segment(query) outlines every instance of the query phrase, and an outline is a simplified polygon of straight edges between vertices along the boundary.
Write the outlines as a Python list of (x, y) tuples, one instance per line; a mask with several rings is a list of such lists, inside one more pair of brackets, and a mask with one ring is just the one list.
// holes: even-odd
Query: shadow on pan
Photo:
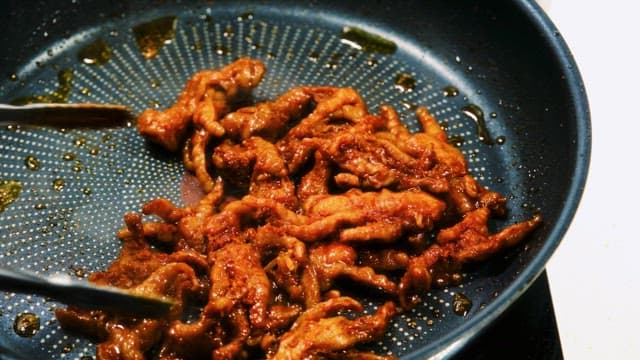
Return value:
[[(465, 272), (463, 286), (430, 291), (423, 305), (398, 317), (374, 350), (408, 358), (449, 357), (500, 314), (535, 280), (566, 231), (579, 201), (587, 174), (590, 148), (589, 112), (585, 92), (574, 60), (558, 32), (534, 2), (523, 1), (430, 1), (347, 3), (337, 1), (309, 2), (262, 2), (81, 1), (62, 4), (39, 3), (36, 7), (16, 0), (2, 4), (6, 20), (0, 27), (0, 67), (5, 72), (0, 83), (2, 102), (25, 101), (39, 96), (46, 101), (122, 103), (139, 112), (148, 107), (168, 107), (189, 76), (200, 69), (219, 67), (242, 55), (264, 60), (269, 72), (255, 92), (256, 101), (276, 96), (293, 86), (313, 84), (356, 87), (372, 110), (385, 103), (395, 107), (412, 130), (418, 126), (413, 114), (416, 105), (427, 105), (469, 159), (469, 170), (480, 182), (509, 197), (509, 217), (497, 226), (524, 219), (539, 211), (546, 224), (520, 246)], [(0, 129), (0, 178), (20, 181), (22, 194), (0, 217), (0, 262), (45, 273), (65, 272), (81, 276), (105, 267), (120, 249), (115, 236), (125, 212), (138, 210), (141, 202), (161, 195), (179, 203), (179, 185), (183, 171), (178, 158), (159, 156), (131, 128), (82, 131)], [(25, 358), (79, 358), (95, 353), (92, 343), (65, 333), (56, 323), (53, 311), (59, 304), (46, 299), (6, 293), (0, 298), (2, 346)], [(359, 48), (345, 39), (345, 27), (382, 36), (390, 47), (381, 49)], [(141, 51), (133, 28), (154, 21), (164, 30), (149, 54)], [(13, 332), (14, 317), (27, 311), (40, 318), (40, 328), (32, 337), (20, 337)], [(467, 317), (456, 316), (450, 308), (455, 294), (463, 293), (474, 303)], [(478, 133), (477, 119), (481, 111), (487, 133)], [(38, 169), (24, 166), (27, 159), (38, 162)], [(56, 183), (65, 191), (55, 191)]]

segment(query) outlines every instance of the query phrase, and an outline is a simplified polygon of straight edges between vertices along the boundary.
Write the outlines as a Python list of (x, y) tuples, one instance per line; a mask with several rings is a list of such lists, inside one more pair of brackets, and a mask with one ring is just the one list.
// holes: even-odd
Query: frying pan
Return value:
[[(578, 70), (560, 34), (538, 6), (531, 1), (370, 1), (366, 2), (314, 1), (303, 4), (293, 1), (207, 1), (74, 1), (58, 2), (4, 1), (0, 29), (0, 67), (4, 76), (0, 82), (1, 102), (37, 95), (57, 94), (47, 100), (128, 104), (137, 113), (148, 107), (168, 107), (191, 74), (203, 68), (218, 68), (241, 55), (263, 59), (269, 70), (253, 96), (258, 101), (276, 96), (292, 86), (313, 84), (356, 87), (374, 113), (380, 104), (392, 104), (413, 131), (418, 126), (413, 114), (416, 105), (427, 105), (467, 157), (470, 171), (480, 182), (509, 197), (509, 217), (491, 224), (497, 228), (541, 213), (546, 222), (521, 245), (466, 269), (461, 286), (430, 290), (419, 307), (396, 318), (381, 341), (370, 346), (379, 353), (391, 353), (405, 358), (450, 357), (500, 314), (536, 279), (564, 234), (579, 203), (587, 173), (590, 150), (590, 122), (586, 96)], [(0, 179), (21, 192), (0, 214), (0, 260), (2, 264), (48, 274), (62, 272), (80, 276), (105, 268), (118, 253), (119, 243), (115, 236), (127, 211), (139, 211), (142, 202), (162, 195), (180, 204), (180, 182), (184, 172), (177, 157), (163, 153), (145, 143), (133, 128), (78, 130), (80, 129), (18, 128), (0, 129)], [(6, 357), (79, 359), (94, 354), (94, 344), (61, 330), (52, 311), (61, 304), (42, 298), (5, 292), (0, 298), (0, 352)], [(139, 50), (132, 27), (164, 17), (171, 19), (175, 31), (153, 58), (145, 59)], [(12, 328), (16, 316), (27, 311), (40, 318), (40, 329), (30, 337), (19, 337)], [(344, 27), (383, 37), (383, 50), (369, 48), (366, 42), (345, 40)], [(102, 64), (85, 64), (92, 59), (80, 55), (87, 45), (101, 41), (109, 48)], [(451, 311), (455, 295), (461, 293), (474, 304), (465, 317)], [(483, 113), (484, 127), (477, 126), (479, 110)], [(488, 132), (478, 135), (479, 127)]]

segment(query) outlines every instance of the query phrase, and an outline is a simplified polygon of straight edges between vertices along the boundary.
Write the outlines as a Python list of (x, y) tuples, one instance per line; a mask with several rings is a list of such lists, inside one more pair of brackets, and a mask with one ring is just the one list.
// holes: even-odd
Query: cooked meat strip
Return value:
[(406, 269), (409, 261), (409, 255), (405, 251), (393, 249), (383, 249), (379, 250), (369, 249), (366, 249), (358, 251), (358, 263), (363, 266), (367, 266), (372, 268), (377, 271), (390, 271)]
[(249, 316), (252, 326), (260, 328), (265, 326), (268, 314), (268, 307), (273, 301), (271, 283), (260, 261), (260, 255), (254, 245), (239, 243), (231, 243), (213, 252), (210, 256), (211, 269), (210, 276), (212, 284), (208, 303), (203, 310), (205, 314), (221, 316), (229, 314), (238, 303), (246, 305), (249, 309)]
[(345, 277), (357, 282), (390, 294), (395, 294), (397, 285), (384, 275), (375, 273), (373, 269), (369, 267), (356, 265), (356, 250), (348, 245), (336, 242), (331, 243), (319, 245), (310, 250), (309, 261), (309, 266), (314, 267), (320, 291), (325, 291), (331, 288), (335, 279), (341, 277)]
[(311, 95), (302, 88), (294, 88), (272, 101), (263, 102), (256, 105), (239, 109), (223, 117), (220, 122), (229, 137), (233, 139), (240, 140), (247, 139), (253, 136), (258, 136), (267, 141), (273, 142), (282, 136), (290, 123), (299, 119), (305, 112), (312, 99)]
[[(359, 242), (373, 241), (384, 242), (394, 242), (402, 235), (420, 231), (430, 231), (433, 225), (440, 217), (445, 207), (444, 203), (436, 198), (426, 193), (414, 191), (394, 192), (384, 189), (379, 192), (364, 192), (354, 189), (340, 195), (320, 195), (309, 198), (303, 207), (312, 221), (304, 226), (289, 226), (289, 232), (300, 239), (324, 237), (336, 231), (340, 232), (340, 241)], [(340, 229), (342, 225), (350, 225), (350, 228)], [(326, 225), (322, 227), (315, 224)]]
[(220, 136), (220, 130), (213, 123), (230, 110), (233, 103), (246, 96), (248, 92), (260, 82), (265, 71), (265, 66), (259, 61), (247, 58), (241, 58), (219, 70), (207, 70), (199, 72), (189, 79), (184, 89), (176, 101), (176, 103), (164, 111), (149, 109), (143, 112), (138, 119), (138, 130), (147, 139), (161, 145), (169, 151), (177, 151), (195, 117), (208, 130), (215, 130), (216, 134)]
[(418, 256), (411, 258), (406, 272), (400, 282), (399, 287), (400, 302), (403, 307), (410, 307), (419, 300), (418, 292), (431, 288), (432, 282), (432, 276), (430, 272), (440, 261), (453, 261), (460, 264), (482, 260), (506, 247), (515, 245), (543, 222), (541, 216), (535, 216), (531, 219), (511, 225), (494, 234), (490, 234), (487, 224), (490, 214), (489, 208), (480, 208), (467, 213), (461, 221), (451, 227), (440, 230), (437, 236), (437, 242)]
[(277, 351), (269, 358), (272, 360), (307, 359), (319, 353), (329, 353), (350, 348), (357, 344), (369, 342), (381, 337), (385, 331), (387, 323), (395, 313), (395, 306), (390, 301), (379, 307), (374, 315), (366, 315), (350, 320), (343, 316), (325, 317), (340, 310), (352, 310), (361, 311), (361, 305), (351, 298), (334, 298), (318, 304), (302, 313), (289, 331), (282, 336)]

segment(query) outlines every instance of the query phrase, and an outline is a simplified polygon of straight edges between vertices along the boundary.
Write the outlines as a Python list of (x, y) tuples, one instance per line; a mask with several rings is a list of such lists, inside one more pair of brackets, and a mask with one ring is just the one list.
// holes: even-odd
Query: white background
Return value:
[(640, 3), (633, 0), (596, 1), (592, 0), (547, 0), (542, 2), (547, 12), (566, 40), (575, 57), (586, 85), (591, 110), (593, 138), (590, 170), (586, 189), (577, 213), (567, 235), (553, 256), (547, 268), (565, 359), (640, 359), (640, 216), (640, 194), (640, 179), (637, 175), (640, 162), (640, 57)]

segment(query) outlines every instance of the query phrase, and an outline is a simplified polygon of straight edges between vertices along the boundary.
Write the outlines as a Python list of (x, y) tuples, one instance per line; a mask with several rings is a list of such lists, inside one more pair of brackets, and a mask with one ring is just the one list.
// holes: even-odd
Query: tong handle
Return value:
[(84, 103), (78, 104), (52, 103), (36, 103), (20, 106), (0, 104), (0, 126), (17, 125), (51, 126), (56, 127), (89, 127), (87, 128), (124, 126), (130, 124), (133, 117), (130, 109), (125, 105)]
[(0, 267), (0, 290), (46, 296), (63, 303), (89, 309), (104, 310), (126, 315), (142, 317), (163, 317), (168, 315), (174, 302), (161, 298), (141, 296), (115, 288), (94, 286), (86, 282), (74, 280), (67, 276), (47, 277), (23, 270), (4, 268)]

